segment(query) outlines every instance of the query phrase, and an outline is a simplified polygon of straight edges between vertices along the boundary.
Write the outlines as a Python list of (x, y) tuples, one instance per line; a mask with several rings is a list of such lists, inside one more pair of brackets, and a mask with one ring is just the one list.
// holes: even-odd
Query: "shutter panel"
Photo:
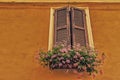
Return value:
[(87, 37), (87, 33), (86, 29), (87, 31), (86, 27), (85, 23), (86, 25), (85, 20), (85, 14), (84, 10), (79, 9), (75, 8), (71, 8), (71, 12), (72, 22), (72, 29), (73, 37), (72, 35), (73, 39), (72, 37), (73, 41), (73, 45), (78, 44), (80, 44), (82, 46), (86, 46), (87, 47), (88, 46)]
[(69, 9), (67, 8), (59, 8), (61, 9), (56, 9), (55, 12), (55, 36), (54, 34), (55, 38), (55, 41), (54, 39), (55, 44), (58, 43), (65, 41), (67, 42), (67, 45), (70, 45), (71, 41), (70, 43), (70, 31), (69, 18)]

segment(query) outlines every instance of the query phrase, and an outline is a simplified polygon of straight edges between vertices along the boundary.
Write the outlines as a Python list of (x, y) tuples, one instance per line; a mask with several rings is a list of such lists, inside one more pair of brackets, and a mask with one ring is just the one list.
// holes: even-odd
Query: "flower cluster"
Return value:
[(59, 45), (60, 46), (56, 46), (51, 50), (47, 52), (40, 52), (40, 60), (43, 64), (44, 65), (49, 66), (51, 70), (52, 69), (74, 69), (78, 71), (79, 72), (88, 72), (90, 74), (96, 72), (97, 74), (97, 70), (96, 67), (101, 64), (101, 60), (99, 58), (98, 60), (97, 54), (98, 54), (94, 49), (82, 47), (81, 48), (78, 44), (77, 47), (75, 47), (71, 49), (70, 46)]

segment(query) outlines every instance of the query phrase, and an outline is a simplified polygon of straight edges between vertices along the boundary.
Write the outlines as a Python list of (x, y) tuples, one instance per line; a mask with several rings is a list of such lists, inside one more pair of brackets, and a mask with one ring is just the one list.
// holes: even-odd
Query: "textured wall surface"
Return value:
[[(0, 80), (52, 80), (77, 80), (76, 75), (72, 73), (65, 73), (65, 71), (61, 70), (56, 70), (51, 72), (48, 68), (43, 68), (38, 62), (35, 58), (35, 54), (40, 50), (38, 49), (47, 50), (48, 44), (48, 33), (49, 29), (50, 11), (50, 7), (60, 6), (64, 6), (67, 4), (14, 4), (2, 4), (1, 2), (0, 7)], [(97, 80), (120, 80), (120, 67), (119, 69), (120, 63), (120, 57), (119, 59), (120, 53), (120, 48), (119, 50), (120, 45), (119, 40), (120, 42), (120, 34), (119, 36), (120, 28), (120, 4), (105, 4), (99, 3), (101, 4), (87, 3), (83, 3), (79, 4), (72, 4), (70, 5), (76, 6), (80, 6), (89, 7), (90, 11), (91, 22), (95, 47), (101, 52), (105, 52), (107, 57), (107, 58), (104, 65), (103, 66), (104, 73), (103, 75), (99, 75), (94, 79)], [(89, 80), (91, 79), (86, 77), (84, 80)]]
[(0, 0), (0, 2), (13, 2), (11, 1), (18, 2), (69, 2), (67, 1), (72, 2), (120, 2), (120, 0)]

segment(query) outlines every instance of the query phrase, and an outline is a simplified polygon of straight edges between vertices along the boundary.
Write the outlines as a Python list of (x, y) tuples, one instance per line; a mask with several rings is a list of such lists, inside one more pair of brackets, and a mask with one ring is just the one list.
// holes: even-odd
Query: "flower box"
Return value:
[[(43, 63), (41, 64), (49, 67), (49, 68), (53, 70), (56, 69), (74, 69), (78, 72), (86, 72), (90, 74), (96, 72), (97, 74), (97, 66), (101, 64), (102, 60), (98, 59), (97, 54), (98, 56), (98, 51), (97, 53), (94, 49), (90, 48), (82, 47), (78, 45), (77, 44), (74, 48), (68, 47), (70, 46), (59, 45), (55, 47), (51, 50), (47, 52), (40, 52), (39, 56), (41, 57), (39, 58), (41, 63)], [(104, 54), (101, 56), (104, 57)]]

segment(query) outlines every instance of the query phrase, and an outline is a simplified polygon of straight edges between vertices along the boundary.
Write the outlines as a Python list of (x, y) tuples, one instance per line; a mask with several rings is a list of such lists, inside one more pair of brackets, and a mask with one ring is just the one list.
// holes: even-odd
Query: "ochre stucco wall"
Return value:
[[(49, 29), (50, 11), (50, 7), (60, 6), (64, 6), (67, 4), (54, 4), (48, 3), (44, 4), (38, 3), (40, 4), (6, 4), (1, 3), (0, 6), (0, 80), (52, 80), (77, 80), (76, 75), (72, 73), (65, 73), (65, 71), (61, 70), (52, 71), (52, 72), (47, 68), (43, 68), (38, 62), (35, 58), (35, 54), (37, 54), (40, 49), (45, 50), (46, 52), (48, 45), (48, 35)], [(116, 4), (98, 3), (83, 3), (77, 4), (79, 3), (73, 4), (72, 3), (69, 5), (80, 6), (89, 7), (90, 11), (91, 22), (95, 47), (101, 52), (105, 52), (107, 57), (103, 66), (104, 73), (103, 75), (99, 75), (94, 79), (97, 80), (120, 80), (120, 67), (119, 69), (120, 63), (120, 57), (119, 59), (120, 53), (120, 48), (119, 50), (120, 44), (119, 42), (120, 38), (120, 34), (119, 36), (120, 28), (120, 4)], [(90, 80), (87, 78), (83, 79), (86, 80)]]
[(0, 0), (0, 2), (14, 2), (12, 1), (17, 2), (69, 2), (67, 1), (72, 2), (120, 2), (120, 0)]

